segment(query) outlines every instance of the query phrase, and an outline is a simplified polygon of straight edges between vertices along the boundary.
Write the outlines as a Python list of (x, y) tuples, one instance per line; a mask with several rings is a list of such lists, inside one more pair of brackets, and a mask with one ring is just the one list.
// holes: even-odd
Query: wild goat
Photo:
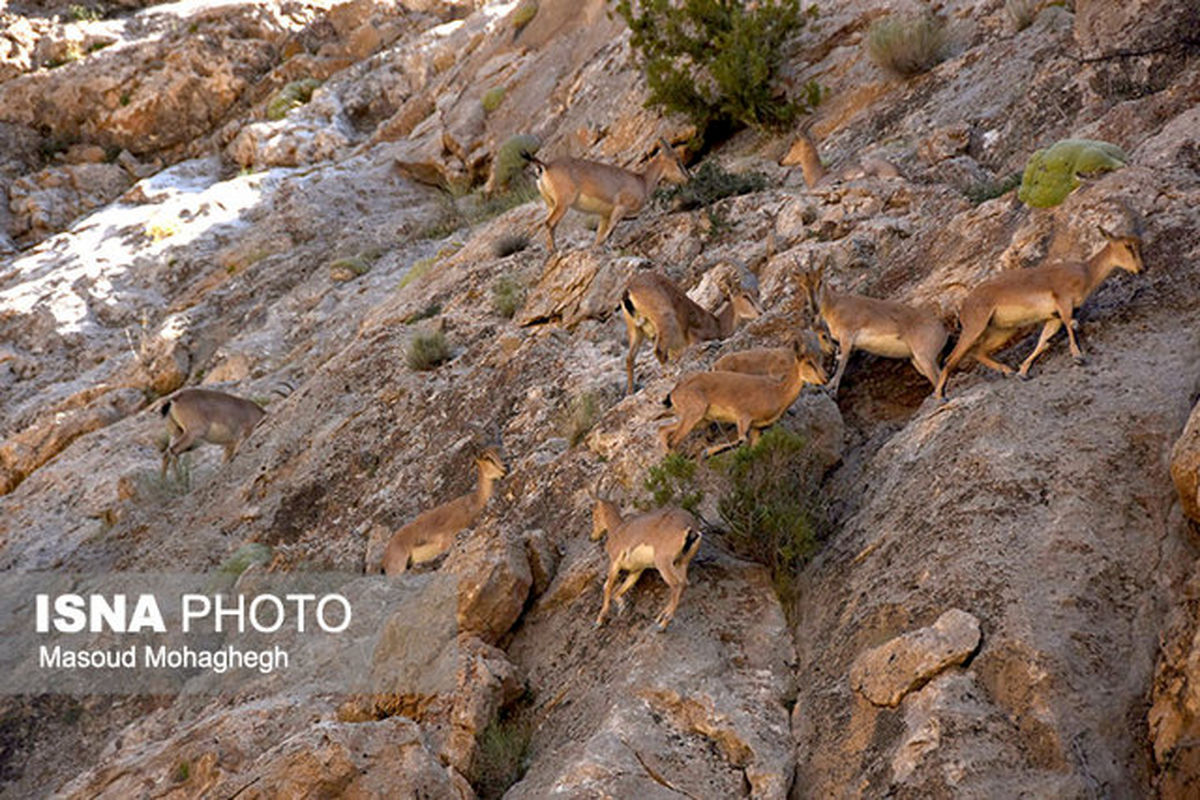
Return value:
[(991, 353), (1005, 344), (1022, 327), (1044, 322), (1037, 344), (1016, 373), (1024, 379), (1032, 363), (1047, 347), (1050, 339), (1060, 328), (1066, 327), (1071, 354), (1077, 362), (1083, 359), (1073, 328), (1072, 314), (1116, 267), (1135, 274), (1144, 268), (1140, 252), (1141, 240), (1138, 235), (1117, 236), (1100, 226), (1100, 233), (1107, 239), (1104, 247), (1085, 262), (1069, 262), (1003, 272), (975, 287), (966, 297), (959, 313), (961, 332), (955, 347), (948, 357), (936, 384), (935, 397), (944, 399), (944, 386), (950, 374), (968, 353), (984, 365), (1008, 375), (1013, 373), (1013, 369), (991, 358)]
[(241, 442), (248, 437), (265, 415), (265, 411), (254, 402), (213, 390), (185, 387), (162, 401), (160, 412), (165, 419), (169, 440), (163, 454), (161, 475), (165, 478), (171, 460), (205, 442), (225, 446), (225, 463), (231, 460)]
[(388, 575), (402, 574), (412, 565), (432, 560), (450, 548), (458, 532), (473, 525), (492, 495), (494, 481), (505, 476), (507, 468), (494, 448), (489, 448), (474, 460), (478, 479), (475, 491), (444, 503), (422, 513), (394, 533), (387, 544), (382, 561), (382, 571)]
[(940, 319), (931, 312), (897, 302), (837, 292), (828, 287), (823, 276), (824, 266), (816, 270), (800, 271), (800, 281), (840, 350), (835, 374), (829, 387), (830, 392), (835, 398), (845, 369), (855, 347), (887, 358), (909, 358), (918, 372), (936, 386), (938, 378), (938, 359), (948, 335)]
[(659, 629), (664, 631), (674, 615), (687, 582), (687, 566), (698, 550), (702, 536), (699, 522), (692, 514), (680, 508), (666, 507), (624, 519), (615, 503), (596, 498), (593, 510), (592, 541), (600, 539), (607, 531), (608, 537), (605, 545), (610, 564), (603, 591), (603, 603), (595, 623), (597, 627), (602, 626), (609, 611), (613, 588), (621, 571), (630, 573), (615, 594), (619, 609), (623, 609), (623, 595), (634, 586), (645, 569), (655, 567), (671, 590), (669, 601), (656, 618)]
[(656, 272), (640, 272), (630, 279), (622, 295), (621, 305), (629, 340), (629, 347), (626, 359), (627, 393), (633, 393), (635, 358), (643, 340), (648, 337), (654, 340), (655, 354), (660, 364), (679, 357), (686, 347), (700, 341), (727, 338), (741, 321), (758, 318), (761, 312), (754, 294), (744, 289), (723, 285), (727, 299), (712, 313), (693, 301), (669, 279)]
[[(795, 356), (793, 346), (754, 348), (727, 354), (718, 359), (712, 366), (712, 371), (723, 371), (785, 378), (792, 365)], [(814, 361), (820, 363), (825, 355), (832, 354), (834, 347), (823, 331), (803, 330), (798, 338), (799, 345)]]
[(867, 157), (855, 162), (845, 164), (830, 174), (821, 160), (817, 146), (811, 137), (807, 128), (800, 128), (791, 148), (781, 163), (784, 166), (800, 165), (806, 185), (810, 190), (829, 181), (851, 179), (866, 176), (882, 178), (900, 177), (900, 173), (893, 164), (881, 158), (875, 157)]
[(521, 155), (534, 165), (538, 172), (537, 187), (549, 209), (545, 223), (550, 252), (556, 251), (554, 232), (568, 208), (601, 215), (594, 246), (603, 244), (621, 219), (634, 216), (642, 209), (661, 181), (682, 184), (689, 179), (688, 171), (672, 147), (660, 137), (658, 151), (641, 173), (602, 163), (576, 158), (565, 158), (545, 163), (526, 151)]
[(807, 353), (799, 343), (793, 343), (791, 368), (783, 378), (732, 372), (706, 372), (689, 374), (676, 384), (664, 403), (675, 410), (678, 419), (674, 425), (663, 426), (659, 431), (659, 437), (668, 450), (675, 448), (697, 424), (704, 420), (733, 423), (737, 426), (737, 441), (708, 448), (706, 456), (737, 445), (748, 439), (752, 446), (757, 442), (759, 430), (774, 424), (793, 403), (806, 383), (821, 384), (827, 379), (819, 360)]

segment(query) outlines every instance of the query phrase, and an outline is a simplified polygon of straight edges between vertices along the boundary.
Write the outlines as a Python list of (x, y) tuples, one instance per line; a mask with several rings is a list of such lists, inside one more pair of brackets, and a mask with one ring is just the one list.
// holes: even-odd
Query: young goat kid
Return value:
[[(712, 371), (724, 371), (784, 378), (792, 367), (794, 348), (783, 346), (754, 348), (727, 354), (718, 359), (712, 366)], [(824, 356), (832, 353), (834, 349), (832, 343), (823, 331), (805, 330), (800, 333), (798, 342), (803, 351), (816, 363), (821, 363)]]
[(654, 340), (655, 354), (660, 364), (679, 357), (686, 347), (701, 341), (728, 338), (741, 321), (759, 318), (761, 312), (754, 294), (739, 287), (735, 289), (726, 283), (722, 285), (727, 299), (712, 313), (693, 301), (669, 279), (657, 272), (640, 272), (630, 279), (622, 295), (621, 306), (629, 340), (629, 347), (626, 359), (627, 393), (632, 394), (634, 386), (634, 361), (643, 341), (647, 338)]
[(757, 442), (759, 431), (775, 423), (793, 403), (806, 383), (820, 384), (826, 380), (826, 374), (820, 363), (798, 342), (793, 344), (791, 368), (783, 378), (733, 372), (706, 372), (690, 374), (679, 381), (664, 403), (675, 410), (677, 423), (664, 426), (658, 431), (660, 439), (668, 450), (674, 449), (696, 425), (705, 420), (732, 423), (737, 426), (737, 441), (708, 448), (705, 457), (737, 445), (748, 439), (752, 446)]
[(164, 418), (170, 439), (163, 455), (161, 475), (165, 478), (171, 460), (205, 442), (225, 446), (225, 463), (231, 460), (241, 442), (248, 437), (265, 415), (265, 411), (254, 402), (213, 390), (194, 388), (185, 388), (168, 397), (161, 405), (160, 412)]
[(655, 619), (659, 629), (664, 631), (673, 617), (687, 582), (687, 567), (699, 548), (702, 536), (699, 522), (692, 514), (680, 508), (666, 507), (624, 519), (615, 503), (597, 498), (594, 503), (592, 541), (599, 540), (607, 530), (608, 536), (605, 547), (609, 557), (610, 565), (603, 591), (603, 603), (595, 623), (597, 627), (603, 625), (610, 606), (613, 588), (622, 571), (629, 573), (615, 595), (620, 611), (624, 605), (623, 595), (633, 587), (644, 570), (654, 566), (672, 591), (668, 603)]
[(1060, 328), (1066, 327), (1071, 354), (1077, 362), (1083, 359), (1072, 325), (1073, 313), (1117, 267), (1136, 274), (1144, 268), (1140, 253), (1141, 239), (1138, 235), (1119, 236), (1099, 227), (1107, 242), (1102, 249), (1085, 262), (1071, 262), (1007, 271), (983, 282), (967, 295), (960, 311), (961, 333), (938, 378), (934, 394), (939, 400), (944, 399), (944, 386), (950, 374), (964, 357), (970, 355), (984, 365), (1008, 375), (1013, 373), (1013, 369), (991, 358), (991, 353), (1003, 346), (1020, 328), (1044, 322), (1037, 344), (1016, 373), (1024, 379), (1032, 363), (1047, 347), (1050, 339)]
[(673, 148), (660, 136), (658, 151), (641, 173), (602, 163), (576, 158), (564, 158), (545, 163), (526, 152), (521, 153), (538, 171), (537, 187), (549, 209), (545, 223), (549, 249), (553, 253), (556, 248), (554, 232), (568, 208), (601, 215), (594, 246), (603, 245), (620, 219), (636, 216), (662, 181), (678, 184), (685, 183), (689, 178), (687, 170)]
[(439, 505), (422, 513), (413, 520), (395, 532), (387, 544), (382, 561), (382, 571), (388, 575), (402, 574), (412, 565), (432, 560), (450, 548), (458, 532), (473, 525), (492, 495), (494, 481), (505, 476), (507, 469), (496, 450), (490, 447), (474, 461), (477, 471), (478, 481), (475, 491)]

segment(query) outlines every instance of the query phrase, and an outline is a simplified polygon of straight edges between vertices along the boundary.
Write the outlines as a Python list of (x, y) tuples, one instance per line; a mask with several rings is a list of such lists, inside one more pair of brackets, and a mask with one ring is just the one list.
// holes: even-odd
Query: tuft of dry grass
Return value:
[(426, 371), (434, 369), (449, 360), (451, 353), (449, 344), (444, 334), (440, 331), (430, 333), (418, 334), (411, 341), (406, 352), (406, 363), (410, 369), (417, 371)]
[(872, 23), (868, 30), (864, 41), (869, 55), (876, 64), (888, 71), (904, 77), (910, 77), (927, 71), (945, 58), (948, 52), (949, 40), (944, 22), (930, 14), (906, 15), (891, 14)]

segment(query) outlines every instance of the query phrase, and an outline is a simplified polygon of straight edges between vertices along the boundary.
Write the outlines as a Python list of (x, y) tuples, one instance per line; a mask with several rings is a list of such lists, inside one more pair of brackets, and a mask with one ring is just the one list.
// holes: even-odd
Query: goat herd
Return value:
[[(726, 355), (709, 371), (684, 374), (666, 398), (677, 419), (658, 433), (667, 450), (674, 449), (703, 420), (735, 424), (737, 440), (707, 449), (705, 455), (748, 441), (753, 445), (761, 430), (775, 423), (795, 401), (804, 385), (826, 383), (823, 356), (838, 346), (837, 368), (828, 389), (835, 396), (852, 351), (858, 349), (884, 357), (906, 359), (932, 384), (934, 396), (942, 401), (948, 376), (967, 356), (1008, 375), (1015, 371), (990, 357), (1025, 328), (1042, 324), (1038, 343), (1016, 371), (1023, 378), (1059, 328), (1066, 328), (1072, 357), (1082, 359), (1071, 316), (1116, 267), (1136, 274), (1143, 268), (1139, 235), (1115, 235), (1100, 227), (1106, 245), (1087, 260), (1006, 271), (979, 284), (965, 296), (960, 312), (961, 334), (942, 367), (937, 366), (949, 333), (932, 312), (897, 302), (838, 292), (827, 285), (822, 270), (797, 271), (799, 281), (822, 325), (802, 332), (789, 347), (752, 349)], [(608, 533), (606, 548), (610, 559), (597, 626), (605, 620), (619, 574), (629, 573), (614, 596), (619, 605), (645, 569), (655, 567), (672, 591), (656, 621), (661, 630), (670, 622), (687, 582), (687, 568), (702, 538), (698, 520), (682, 508), (666, 507), (624, 519), (614, 503), (596, 498), (593, 510), (593, 541)], [(725, 283), (726, 300), (712, 313), (697, 304), (665, 276), (648, 270), (629, 279), (620, 302), (630, 341), (626, 361), (627, 392), (633, 393), (635, 356), (644, 339), (651, 339), (660, 364), (677, 358), (691, 343), (727, 338), (741, 321), (757, 318), (762, 313), (754, 294)], [(662, 180), (683, 183), (689, 173), (672, 148), (661, 138), (659, 151), (641, 173), (583, 159), (563, 159), (546, 163), (525, 154), (538, 171), (538, 188), (549, 209), (545, 224), (550, 251), (555, 249), (554, 230), (568, 208), (601, 215), (595, 245), (602, 245), (620, 220), (638, 213)], [(495, 481), (507, 473), (498, 451), (489, 448), (475, 459), (478, 478), (475, 490), (424, 512), (390, 536), (379, 567), (388, 575), (403, 573), (411, 565), (432, 560), (450, 548), (458, 532), (472, 526), (490, 498)], [(183, 388), (160, 404), (171, 436), (161, 462), (164, 476), (171, 459), (205, 441), (224, 445), (226, 462), (264, 416), (262, 408), (247, 400), (205, 389)]]

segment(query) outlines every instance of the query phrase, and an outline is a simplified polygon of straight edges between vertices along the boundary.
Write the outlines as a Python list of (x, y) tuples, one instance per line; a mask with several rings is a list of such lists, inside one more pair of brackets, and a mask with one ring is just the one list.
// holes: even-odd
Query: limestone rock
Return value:
[(520, 616), (533, 581), (524, 544), (482, 527), (469, 538), (463, 552), (454, 551), (441, 569), (456, 576), (459, 582), (458, 619), (461, 630), (474, 634), (488, 642), (494, 642), (506, 633)]
[(895, 706), (911, 691), (948, 667), (963, 663), (978, 647), (980, 639), (979, 621), (972, 615), (958, 609), (951, 609), (940, 616), (932, 626), (911, 632), (861, 654), (850, 669), (850, 685), (877, 706)]
[(1200, 522), (1200, 404), (1193, 408), (1186, 427), (1173, 447), (1171, 461), (1171, 474), (1185, 515), (1196, 522)]
[(12, 184), (9, 190), (9, 205), (12, 212), (10, 230), (13, 235), (26, 242), (36, 241), (64, 228), (77, 217), (115, 199), (128, 188), (132, 181), (126, 170), (115, 164), (93, 163), (80, 163), (51, 168), (20, 178)]

